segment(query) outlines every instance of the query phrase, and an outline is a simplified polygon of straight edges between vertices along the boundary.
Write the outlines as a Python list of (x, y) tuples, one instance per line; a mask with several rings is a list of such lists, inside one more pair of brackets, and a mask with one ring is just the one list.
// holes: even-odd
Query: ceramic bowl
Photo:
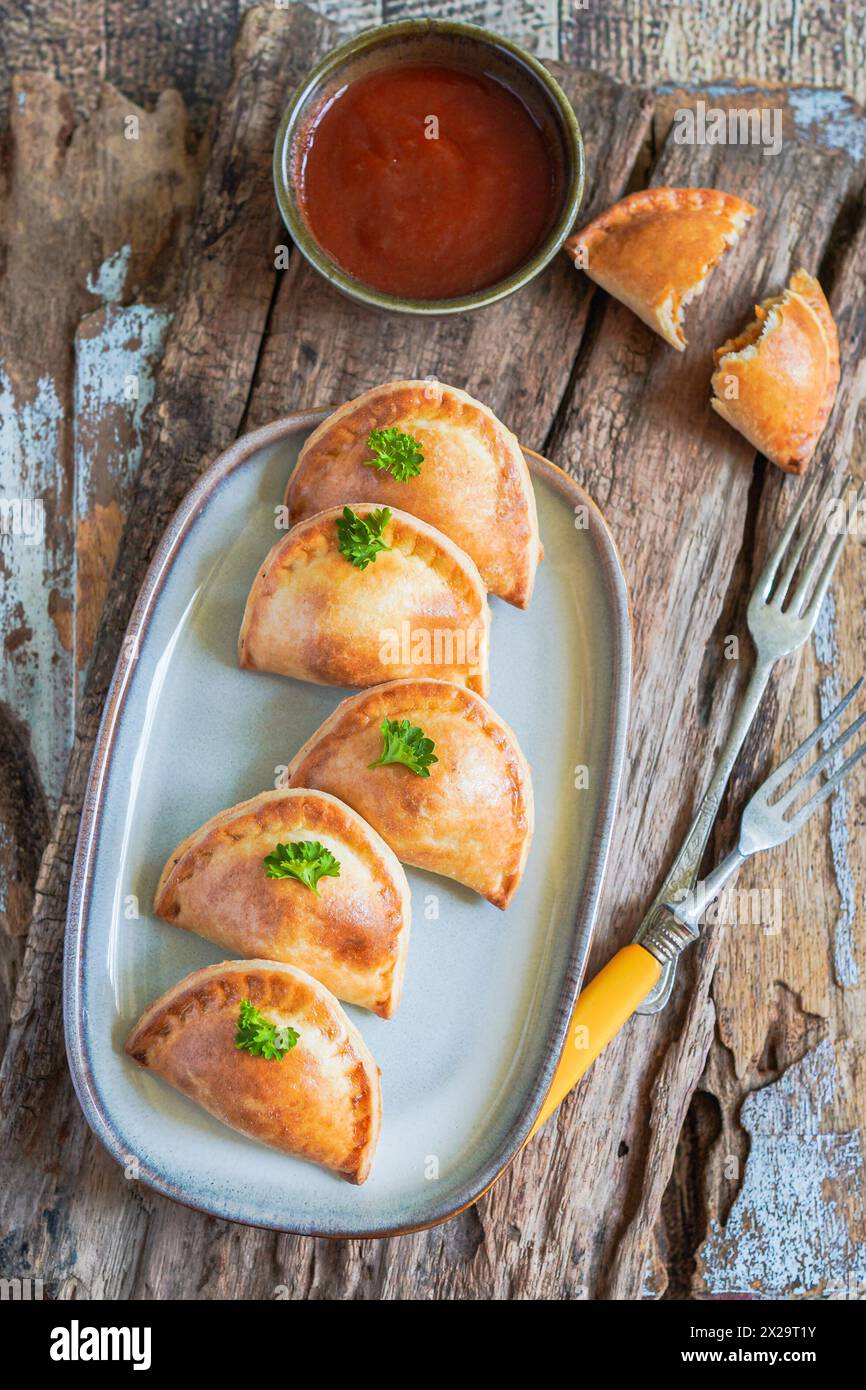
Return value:
[[(560, 86), (537, 59), (510, 41), (474, 25), (427, 19), (392, 23), (358, 35), (329, 53), (301, 82), (284, 113), (274, 148), (274, 186), (282, 217), (297, 247), (316, 270), (330, 283), (352, 299), (377, 308), (416, 315), (435, 316), (458, 313), (492, 304), (528, 284), (555, 257), (573, 226), (583, 195), (585, 166), (584, 145), (575, 113)], [(307, 133), (324, 106), (348, 83), (377, 70), (403, 63), (432, 63), (484, 72), (504, 83), (519, 96), (538, 123), (559, 167), (560, 205), (548, 235), (530, 258), (501, 280), (465, 296), (448, 299), (414, 299), (381, 292), (346, 273), (312, 235), (299, 201), (298, 172)]]

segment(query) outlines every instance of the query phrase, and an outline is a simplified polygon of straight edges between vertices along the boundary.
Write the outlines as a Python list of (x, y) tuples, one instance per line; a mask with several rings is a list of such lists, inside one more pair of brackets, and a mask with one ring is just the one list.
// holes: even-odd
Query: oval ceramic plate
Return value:
[(529, 453), (545, 551), (530, 609), (522, 612), (493, 599), (490, 702), (515, 730), (533, 769), (537, 827), (523, 883), (505, 914), (452, 881), (409, 869), (414, 919), (404, 994), (394, 1020), (349, 1008), (381, 1069), (384, 1119), (371, 1177), (361, 1188), (239, 1136), (124, 1056), (123, 1041), (147, 1004), (188, 973), (224, 957), (218, 947), (154, 918), (151, 904), (161, 867), (174, 845), (214, 813), (272, 786), (292, 755), (348, 692), (237, 668), (236, 642), (248, 587), (277, 534), (275, 511), (301, 444), (326, 411), (292, 415), (238, 441), (209, 468), (181, 506), (156, 555), (136, 604), (104, 713), (84, 807), (68, 911), (64, 992), (67, 1047), (76, 1090), (90, 1124), (113, 1155), (159, 1192), (224, 1218), (301, 1233), (351, 1236), (392, 1234), (441, 1221), (477, 1198), (502, 1171), (527, 1137), (555, 1070), (587, 955), (621, 772), (629, 697), (630, 627), (624, 577), (600, 513), (576, 484), (548, 462)]

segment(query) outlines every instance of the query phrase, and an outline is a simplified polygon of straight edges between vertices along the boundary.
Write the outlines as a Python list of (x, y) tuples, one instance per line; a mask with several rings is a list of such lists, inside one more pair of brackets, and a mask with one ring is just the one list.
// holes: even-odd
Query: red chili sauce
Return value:
[(540, 128), (520, 98), (492, 76), (430, 64), (382, 69), (347, 85), (320, 112), (309, 128), (299, 169), (301, 206), (314, 238), (346, 272), (381, 292), (418, 299), (436, 299), (462, 296), (494, 284), (524, 263), (549, 233), (561, 198), (559, 169)]

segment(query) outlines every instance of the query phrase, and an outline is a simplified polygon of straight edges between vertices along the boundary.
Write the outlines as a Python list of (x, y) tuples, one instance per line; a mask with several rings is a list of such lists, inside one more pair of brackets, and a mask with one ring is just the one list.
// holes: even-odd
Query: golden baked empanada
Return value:
[[(518, 607), (527, 607), (541, 554), (535, 500), (526, 462), (515, 436), (484, 406), (463, 391), (436, 381), (396, 381), (373, 389), (337, 409), (306, 440), (288, 485), (286, 499), (292, 526), (321, 510), (362, 498), (374, 504), (400, 508), (436, 526), (472, 557), (488, 589)], [(373, 431), (395, 430), (415, 441), (422, 456), (420, 471), (402, 481), (386, 468), (376, 466), (377, 453), (367, 442)]]
[[(262, 794), (217, 814), (182, 842), (169, 856), (156, 890), (155, 911), (168, 922), (190, 930), (243, 957), (288, 962), (312, 974), (340, 998), (390, 1018), (399, 1002), (410, 930), (410, 896), (405, 874), (392, 850), (354, 810), (322, 791), (287, 788)], [(318, 845), (321, 849), (303, 860), (301, 847)]]
[[(324, 684), (367, 686), (402, 677), (436, 675), (488, 693), (488, 644), (490, 615), (484, 587), (474, 562), (442, 532), (406, 512), (379, 508), (352, 500), (348, 509), (337, 507), (318, 513), (295, 526), (270, 550), (249, 592), (239, 639), (240, 665)], [(375, 536), (372, 546), (365, 536)]]
[(624, 198), (567, 241), (564, 247), (576, 265), (679, 351), (687, 346), (682, 327), (684, 307), (703, 291), (708, 276), (729, 246), (736, 242), (756, 208), (739, 198), (716, 189), (658, 187), (639, 191)]
[[(222, 962), (190, 974), (149, 1006), (126, 1042), (126, 1051), (140, 1066), (156, 1072), (226, 1125), (270, 1147), (323, 1165), (360, 1184), (368, 1176), (381, 1125), (380, 1074), (363, 1040), (333, 995), (320, 983), (294, 966), (262, 960)], [(254, 1052), (238, 1045), (238, 1035), (254, 1038), (259, 1029), (243, 1022), (251, 1005), (273, 1041), (270, 1056), (261, 1042)]]
[(714, 352), (716, 370), (712, 378), (713, 408), (769, 459), (787, 472), (802, 474), (813, 454), (835, 400), (840, 373), (838, 335), (832, 314), (819, 282), (802, 268), (795, 273), (781, 295), (767, 299), (755, 308), (755, 318), (739, 336), (726, 342)]
[[(513, 732), (483, 699), (462, 687), (442, 681), (409, 679), (389, 683), (344, 700), (294, 757), (287, 770), (290, 785), (318, 787), (340, 797), (369, 821), (404, 862), (451, 877), (474, 889), (500, 908), (506, 908), (520, 881), (533, 831), (533, 799), (529, 768)], [(423, 776), (403, 762), (381, 760), (413, 748), (418, 765), (426, 761), (424, 739), (433, 741), (432, 758)]]

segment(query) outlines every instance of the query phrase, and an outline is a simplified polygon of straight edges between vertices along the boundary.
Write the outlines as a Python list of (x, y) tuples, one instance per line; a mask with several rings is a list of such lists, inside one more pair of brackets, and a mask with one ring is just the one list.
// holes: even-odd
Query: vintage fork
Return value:
[(540, 1127), (640, 1003), (667, 962), (676, 961), (684, 949), (698, 938), (700, 921), (710, 903), (716, 899), (747, 858), (763, 850), (781, 845), (798, 831), (866, 753), (865, 739), (810, 797), (798, 811), (793, 808), (815, 776), (831, 764), (845, 744), (866, 724), (866, 712), (861, 714), (787, 791), (770, 801), (817, 741), (831, 728), (864, 685), (862, 676), (836, 707), (755, 792), (742, 813), (737, 844), (705, 880), (678, 902), (666, 901), (651, 930), (646, 931), (640, 944), (634, 942), (622, 948), (582, 991), (573, 1016), (563, 1056), (532, 1132)]
[[(821, 488), (807, 489), (792, 513), (754, 588), (747, 610), (748, 625), (756, 650), (755, 664), (736, 711), (733, 722), (710, 783), (683, 844), (633, 940), (640, 945), (664, 915), (664, 903), (677, 900), (690, 892), (697, 878), (700, 863), (732, 769), (777, 660), (801, 647), (812, 632), (848, 532), (844, 526), (826, 553), (824, 544), (832, 485), (832, 478)], [(667, 1004), (675, 979), (676, 956), (665, 964), (660, 979), (636, 1011), (642, 1014), (655, 1014)], [(792, 543), (797, 526), (816, 491), (818, 499), (813, 503), (796, 542)], [(862, 483), (852, 504), (856, 508), (865, 491)], [(851, 479), (846, 479), (836, 504), (841, 503)], [(791, 589), (792, 579), (799, 565), (803, 566), (796, 585)]]

